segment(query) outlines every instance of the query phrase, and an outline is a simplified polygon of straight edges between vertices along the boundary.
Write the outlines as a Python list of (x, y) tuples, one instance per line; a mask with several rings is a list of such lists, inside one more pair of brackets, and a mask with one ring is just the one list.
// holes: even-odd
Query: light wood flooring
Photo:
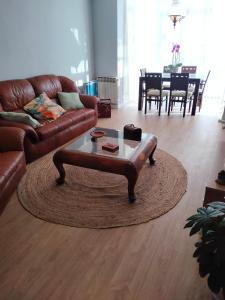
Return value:
[(205, 187), (206, 183), (216, 176), (225, 154), (220, 151), (225, 142), (225, 132), (217, 121), (217, 117), (202, 115), (186, 116), (184, 120), (180, 114), (159, 117), (155, 114), (144, 115), (135, 108), (123, 109), (113, 110), (111, 119), (99, 119), (98, 126), (122, 129), (125, 124), (133, 123), (141, 127), (145, 131), (158, 135), (159, 147), (167, 151), (176, 157), (182, 162), (188, 173), (188, 190), (176, 207), (163, 216), (144, 224), (120, 228), (96, 230), (69, 227), (48, 223), (34, 217), (24, 210), (19, 203), (15, 192), (0, 219), (0, 300), (40, 300), (44, 299), (53, 300), (158, 300), (207, 300), (211, 298), (205, 279), (201, 279), (198, 274), (198, 266), (192, 255), (194, 248), (195, 237), (190, 238), (188, 229), (184, 230), (185, 219), (195, 212), (196, 208), (202, 205)]

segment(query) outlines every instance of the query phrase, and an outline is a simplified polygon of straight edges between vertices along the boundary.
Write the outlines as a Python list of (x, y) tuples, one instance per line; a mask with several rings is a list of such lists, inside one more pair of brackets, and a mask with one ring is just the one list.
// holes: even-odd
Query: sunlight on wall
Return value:
[(70, 66), (70, 72), (74, 77), (78, 86), (82, 85), (90, 80), (89, 69), (89, 64), (88, 59), (83, 59), (86, 57), (87, 47), (87, 41), (85, 40), (85, 36), (82, 36), (82, 39), (80, 38), (78, 29), (76, 28), (70, 28), (70, 30), (74, 38), (76, 49), (75, 47), (75, 51), (74, 56), (79, 57), (80, 54), (79, 63), (75, 65)]
[(79, 86), (83, 85), (85, 82), (89, 82), (90, 78), (89, 73), (88, 60), (82, 60), (77, 67), (73, 66), (70, 67), (70, 71), (75, 77), (77, 85), (79, 83), (78, 87)]
[(78, 29), (74, 28), (70, 28), (71, 33), (72, 32), (77, 43), (80, 45), (79, 36)]

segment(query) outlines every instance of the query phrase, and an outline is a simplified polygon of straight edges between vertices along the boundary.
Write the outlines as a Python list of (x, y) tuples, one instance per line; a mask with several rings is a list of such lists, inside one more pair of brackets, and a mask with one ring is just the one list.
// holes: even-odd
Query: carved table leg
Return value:
[(154, 153), (156, 149), (156, 145), (155, 147), (151, 153), (149, 157), (149, 159), (150, 165), (154, 165), (156, 161), (153, 157)]
[(57, 160), (55, 156), (53, 157), (53, 161), (55, 165), (55, 166), (57, 169), (59, 173), (60, 177), (59, 176), (56, 180), (56, 183), (59, 185), (63, 184), (65, 181), (65, 170), (63, 166), (63, 163)]
[(134, 189), (138, 176), (139, 175), (136, 174), (132, 175), (126, 176), (128, 181), (128, 199), (130, 203), (132, 203), (136, 200), (136, 196), (134, 190)]

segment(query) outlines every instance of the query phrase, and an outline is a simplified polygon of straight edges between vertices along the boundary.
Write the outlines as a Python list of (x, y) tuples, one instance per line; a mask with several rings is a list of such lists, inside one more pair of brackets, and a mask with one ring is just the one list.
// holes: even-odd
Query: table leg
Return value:
[(139, 77), (139, 90), (138, 105), (138, 110), (141, 111), (143, 106), (143, 99), (142, 94), (143, 90), (142, 92), (143, 86), (143, 81), (142, 77)]
[(199, 79), (195, 81), (195, 86), (194, 97), (193, 102), (191, 115), (195, 115), (196, 111), (196, 109), (198, 98), (199, 89), (200, 83), (200, 79)]
[(156, 149), (156, 145), (155, 147), (151, 153), (149, 157), (149, 159), (150, 165), (154, 165), (156, 161), (153, 157), (154, 153)]
[(132, 203), (136, 200), (136, 196), (134, 190), (134, 189), (138, 176), (137, 172), (136, 174), (130, 175), (128, 175), (126, 176), (128, 181), (128, 199), (130, 203)]
[(63, 163), (58, 160), (57, 159), (54, 154), (53, 159), (53, 161), (58, 171), (60, 176), (56, 179), (56, 183), (59, 185), (63, 184), (65, 181), (65, 170), (63, 166)]

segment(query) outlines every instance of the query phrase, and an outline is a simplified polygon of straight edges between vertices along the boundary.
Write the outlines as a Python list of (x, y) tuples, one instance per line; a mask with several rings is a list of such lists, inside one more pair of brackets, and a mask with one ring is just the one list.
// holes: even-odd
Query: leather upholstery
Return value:
[(40, 140), (44, 140), (58, 133), (67, 129), (67, 128), (77, 124), (90, 118), (91, 117), (95, 118), (94, 117), (95, 113), (93, 109), (89, 109), (85, 108), (83, 109), (68, 111), (59, 118), (54, 121), (54, 122), (46, 124), (46, 125), (41, 127), (37, 129), (37, 133), (40, 139)]
[(65, 92), (78, 92), (78, 93), (80, 92), (78, 88), (72, 80), (66, 77), (62, 76), (58, 76), (59, 79), (61, 83), (62, 89)]
[(13, 192), (17, 186), (26, 169), (25, 158), (23, 150), (23, 145), (25, 133), (22, 129), (16, 128), (4, 127), (0, 127), (0, 214), (3, 210), (3, 209), (7, 203), (10, 196)]
[[(3, 126), (15, 127), (23, 129), (25, 133), (24, 147), (25, 151), (26, 161), (30, 162), (53, 150), (84, 132), (97, 124), (97, 97), (81, 94), (80, 98), (85, 107), (84, 109), (78, 110), (72, 110), (67, 112), (52, 123), (45, 122), (43, 126), (40, 128), (35, 129), (28, 125), (4, 120), (0, 118), (0, 127)], [(42, 75), (26, 79), (3, 81), (0, 82), (0, 110), (9, 111), (23, 111), (23, 106), (43, 92), (45, 92), (51, 100), (58, 103), (58, 92), (80, 92), (73, 80), (63, 76), (49, 75)]]
[(0, 81), (0, 102), (4, 111), (14, 111), (21, 108), (33, 99), (35, 98), (35, 94), (32, 85), (26, 80), (9, 80), (7, 81)]
[(0, 119), (0, 129), (1, 127), (1, 126), (14, 127), (23, 129), (26, 133), (26, 137), (28, 137), (33, 143), (37, 143), (39, 142), (39, 138), (37, 134), (37, 133), (34, 128), (29, 125), (21, 123), (10, 121)]
[(25, 132), (21, 129), (6, 127), (0, 127), (0, 152), (17, 151), (22, 151), (24, 150), (24, 146), (23, 144), (24, 140)]
[(27, 79), (32, 85), (34, 89), (36, 95), (39, 95), (44, 92), (48, 95), (49, 98), (57, 98), (57, 93), (62, 91), (62, 87), (60, 81), (58, 77), (54, 75), (40, 75), (42, 76), (37, 76), (30, 78)]

